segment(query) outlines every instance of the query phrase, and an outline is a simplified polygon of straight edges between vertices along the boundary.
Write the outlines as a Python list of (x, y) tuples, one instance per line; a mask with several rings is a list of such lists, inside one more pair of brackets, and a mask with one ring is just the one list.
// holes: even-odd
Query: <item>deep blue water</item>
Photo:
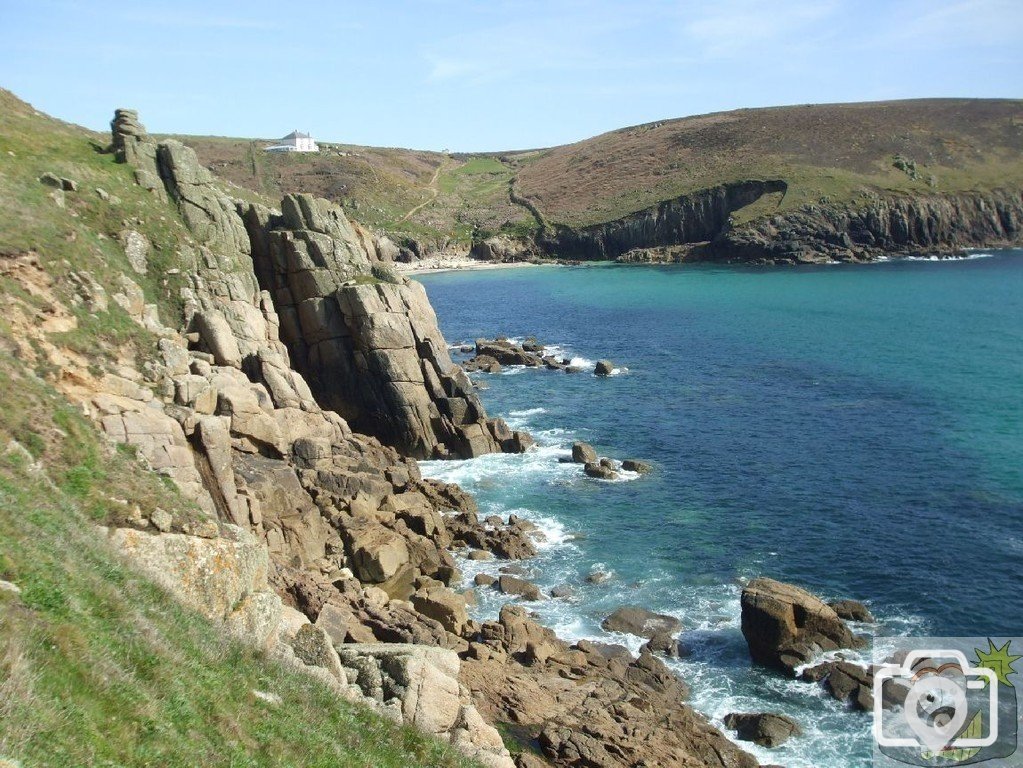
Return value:
[[(578, 590), (575, 601), (548, 601), (537, 609), (563, 636), (612, 639), (599, 629), (600, 619), (622, 602), (637, 603), (681, 617), (692, 656), (676, 666), (693, 686), (693, 703), (715, 721), (741, 707), (788, 711), (802, 721), (808, 735), (779, 750), (755, 752), (761, 759), (791, 765), (857, 765), (869, 760), (866, 717), (846, 712), (812, 688), (751, 669), (738, 626), (738, 596), (743, 580), (761, 574), (801, 584), (827, 598), (864, 598), (882, 620), (879, 633), (943, 635), (1020, 635), (1023, 627), (1023, 251), (1003, 251), (979, 259), (787, 268), (597, 265), (436, 274), (422, 277), (449, 343), (480, 337), (534, 335), (576, 357), (611, 359), (626, 371), (608, 378), (525, 369), (480, 376), (487, 410), (535, 433), (541, 448), (524, 456), (425, 464), (426, 473), (461, 483), (477, 495), (485, 512), (524, 514), (542, 522), (551, 541), (530, 568), (544, 588), (567, 582)], [(657, 469), (649, 476), (613, 484), (583, 478), (578, 466), (557, 463), (575, 438), (592, 442), (602, 456), (649, 459)], [(614, 573), (604, 585), (584, 583), (591, 569)], [(480, 614), (496, 613), (498, 598), (484, 594)]]

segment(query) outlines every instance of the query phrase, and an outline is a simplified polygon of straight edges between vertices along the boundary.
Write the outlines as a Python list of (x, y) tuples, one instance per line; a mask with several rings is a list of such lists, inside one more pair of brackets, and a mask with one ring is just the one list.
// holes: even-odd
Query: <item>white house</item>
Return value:
[(309, 134), (300, 132), (296, 130), (279, 140), (277, 144), (271, 146), (265, 147), (265, 151), (284, 152), (319, 152), (319, 147)]

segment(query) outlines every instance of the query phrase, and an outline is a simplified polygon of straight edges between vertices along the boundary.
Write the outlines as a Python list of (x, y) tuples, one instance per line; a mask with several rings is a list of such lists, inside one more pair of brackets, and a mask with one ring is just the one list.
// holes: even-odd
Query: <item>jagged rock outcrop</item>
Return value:
[(506, 235), (498, 235), (474, 242), (470, 250), (470, 257), (482, 261), (500, 262), (523, 261), (536, 255), (535, 247), (531, 243), (520, 240), (514, 239)]
[(270, 291), (282, 318), (281, 332), (297, 368), (305, 373), (320, 403), (342, 415), (356, 430), (373, 435), (413, 457), (469, 457), (491, 452), (523, 450), (527, 443), (500, 420), (489, 420), (467, 377), (453, 365), (422, 285), (374, 269), (361, 231), (349, 222), (339, 207), (307, 195), (285, 196), (280, 217), (259, 206), (249, 206), (244, 215), (254, 249), (252, 254), (262, 285)]
[(571, 646), (529, 618), (523, 608), (505, 605), (498, 621), (482, 624), (479, 641), (471, 643), (460, 677), (472, 692), (477, 705), (486, 719), (513, 722), (521, 733), (536, 739), (546, 759), (558, 765), (604, 768), (639, 765), (727, 766), (731, 768), (755, 768), (757, 760), (740, 750), (683, 702), (688, 692), (683, 682), (655, 657), (645, 652), (636, 660), (626, 651), (608, 656), (597, 646), (584, 640)]
[(165, 192), (156, 166), (156, 143), (150, 139), (135, 110), (116, 109), (114, 119), (111, 123), (112, 139), (111, 147), (119, 161), (128, 163), (134, 167), (136, 183), (165, 200)]

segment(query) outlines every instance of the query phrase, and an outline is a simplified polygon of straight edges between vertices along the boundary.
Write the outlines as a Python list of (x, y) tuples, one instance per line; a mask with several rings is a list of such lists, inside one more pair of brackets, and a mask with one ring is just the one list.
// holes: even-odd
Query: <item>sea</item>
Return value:
[[(585, 370), (575, 373), (519, 368), (473, 375), (488, 413), (532, 433), (538, 444), (525, 454), (422, 463), (424, 475), (460, 484), (478, 498), (482, 515), (518, 515), (538, 523), (545, 537), (538, 557), (522, 563), (528, 576), (545, 590), (567, 584), (574, 594), (527, 605), (563, 638), (620, 643), (638, 651), (641, 639), (602, 631), (600, 621), (620, 605), (639, 605), (680, 619), (685, 657), (668, 663), (691, 686), (691, 704), (720, 728), (728, 712), (779, 712), (797, 719), (804, 734), (773, 750), (740, 743), (764, 763), (821, 768), (870, 765), (870, 718), (834, 700), (820, 688), (752, 666), (740, 628), (740, 592), (747, 580), (763, 575), (800, 585), (825, 598), (866, 601), (878, 623), (853, 627), (872, 636), (1023, 636), (1023, 250), (1001, 250), (955, 259), (895, 259), (871, 264), (774, 267), (699, 265), (644, 266), (605, 264), (438, 273), (421, 276), (448, 342), (455, 348), (481, 337), (535, 338)], [(607, 481), (587, 478), (578, 464), (564, 463), (574, 440), (589, 441), (603, 457), (649, 461), (654, 472)], [(475, 618), (495, 618), (506, 596), (481, 589)], [(508, 563), (461, 561), (466, 581)], [(613, 360), (615, 375), (597, 378), (592, 367), (597, 359)]]

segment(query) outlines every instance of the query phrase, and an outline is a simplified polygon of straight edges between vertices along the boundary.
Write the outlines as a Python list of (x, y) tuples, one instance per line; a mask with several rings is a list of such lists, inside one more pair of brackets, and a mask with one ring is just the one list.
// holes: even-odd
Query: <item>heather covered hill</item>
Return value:
[(680, 195), (726, 183), (754, 179), (781, 179), (789, 186), (783, 201), (775, 201), (784, 210), (817, 203), (852, 200), (866, 191), (914, 194), (949, 193), (1023, 185), (1023, 102), (1015, 100), (945, 99), (750, 109), (664, 121), (627, 128), (549, 150), (517, 175), (518, 191), (533, 200), (550, 221), (578, 227), (608, 221)]

